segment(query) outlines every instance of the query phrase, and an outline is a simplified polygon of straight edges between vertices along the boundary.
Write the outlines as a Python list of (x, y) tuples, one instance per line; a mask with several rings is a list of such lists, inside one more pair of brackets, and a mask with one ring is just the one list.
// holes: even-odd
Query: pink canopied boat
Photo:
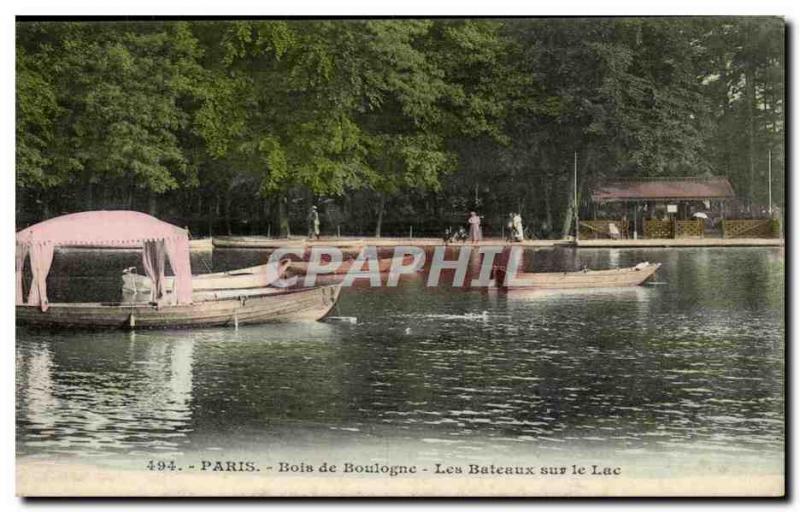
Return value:
[[(142, 213), (130, 211), (89, 211), (57, 217), (29, 227), (16, 234), (16, 322), (35, 326), (101, 328), (177, 328), (320, 319), (329, 313), (338, 299), (340, 286), (332, 285), (298, 289), (254, 288), (246, 290), (220, 290), (194, 294), (190, 263), (187, 231)], [(148, 300), (113, 303), (48, 303), (46, 279), (54, 256), (54, 248), (61, 246), (74, 246), (142, 248), (143, 266), (151, 285)], [(27, 301), (23, 292), (23, 267), (29, 257), (32, 277)], [(175, 277), (169, 288), (165, 272), (167, 260)]]

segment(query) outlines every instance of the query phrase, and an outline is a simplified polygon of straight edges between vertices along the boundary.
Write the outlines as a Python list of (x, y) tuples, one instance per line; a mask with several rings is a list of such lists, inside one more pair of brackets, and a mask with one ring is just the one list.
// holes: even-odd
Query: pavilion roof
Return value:
[(674, 200), (727, 200), (735, 197), (734, 191), (727, 177), (674, 177), (618, 180), (606, 182), (593, 188), (591, 196), (593, 202), (657, 201)]

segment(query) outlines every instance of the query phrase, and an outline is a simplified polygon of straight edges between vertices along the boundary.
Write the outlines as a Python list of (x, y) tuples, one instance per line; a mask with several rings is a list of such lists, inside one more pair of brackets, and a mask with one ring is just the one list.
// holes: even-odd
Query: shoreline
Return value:
[(694, 238), (662, 239), (625, 239), (619, 240), (603, 239), (581, 240), (576, 242), (571, 240), (529, 240), (511, 243), (501, 239), (486, 239), (476, 243), (460, 242), (446, 244), (439, 238), (377, 238), (371, 237), (335, 238), (326, 238), (310, 241), (305, 238), (296, 238), (280, 239), (257, 236), (232, 236), (228, 237), (213, 237), (212, 241), (214, 249), (266, 249), (291, 248), (311, 248), (316, 246), (333, 247), (355, 250), (363, 246), (373, 246), (383, 248), (390, 248), (400, 246), (434, 247), (446, 245), (454, 247), (469, 246), (516, 246), (530, 248), (551, 248), (556, 247), (579, 248), (649, 248), (718, 247), (783, 247), (786, 240), (779, 238)]
[[(535, 248), (567, 248), (588, 249), (611, 248), (621, 249), (628, 248), (687, 248), (710, 247), (785, 247), (785, 238), (690, 238), (668, 239), (629, 239), (613, 240), (609, 239), (571, 240), (528, 240), (513, 243), (497, 238), (485, 239), (479, 242), (459, 242), (444, 244), (440, 238), (362, 237), (334, 237), (311, 241), (303, 237), (281, 239), (262, 236), (225, 236), (190, 240), (190, 252), (195, 253), (212, 252), (216, 249), (273, 250), (281, 248), (308, 249), (315, 247), (335, 247), (347, 252), (358, 253), (363, 246), (370, 246), (386, 249), (402, 246), (412, 246), (426, 248), (445, 246), (452, 247), (473, 246), (477, 247), (492, 246)], [(138, 252), (140, 248), (125, 248), (101, 246), (65, 246), (56, 249), (60, 252), (101, 251)]]

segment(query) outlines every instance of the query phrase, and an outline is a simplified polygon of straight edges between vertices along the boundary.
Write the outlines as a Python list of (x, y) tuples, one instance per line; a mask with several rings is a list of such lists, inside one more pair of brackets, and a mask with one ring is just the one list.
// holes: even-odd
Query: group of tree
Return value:
[(561, 235), (571, 219), (573, 158), (577, 153), (581, 191), (600, 180), (619, 177), (728, 175), (743, 203), (752, 207), (767, 202), (767, 158), (771, 158), (774, 202), (782, 205), (784, 166), (784, 21), (777, 18), (716, 18), (262, 20), (70, 22), (18, 21), (16, 52), (16, 152), (17, 224), (24, 225), (66, 212), (103, 208), (139, 209), (191, 228), (193, 233), (285, 235), (302, 230), (309, 206), (320, 206), (324, 233), (365, 234), (438, 233), (444, 226), (463, 222), (469, 210), (478, 210), (497, 231), (508, 211), (517, 211), (545, 234)]

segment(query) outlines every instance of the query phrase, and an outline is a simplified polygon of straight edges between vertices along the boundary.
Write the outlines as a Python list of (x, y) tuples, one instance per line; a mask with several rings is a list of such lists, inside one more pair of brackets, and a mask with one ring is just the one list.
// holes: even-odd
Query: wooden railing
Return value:
[(644, 234), (645, 238), (673, 238), (674, 233), (673, 226), (673, 222), (669, 220), (650, 220), (644, 219)]
[[(585, 239), (610, 238), (616, 237), (621, 238), (627, 238), (628, 228), (628, 221), (621, 219), (611, 219), (607, 220), (580, 220), (580, 238)], [(611, 223), (616, 226), (618, 233), (612, 235), (610, 227)]]
[(674, 238), (684, 238), (703, 237), (705, 229), (704, 221), (700, 219), (695, 219), (691, 220), (676, 220), (674, 227)]
[(644, 236), (647, 238), (679, 238), (700, 237), (704, 237), (704, 221), (700, 219), (693, 219), (691, 220), (644, 220)]
[(779, 225), (777, 221), (772, 219), (739, 219), (735, 220), (722, 220), (723, 238), (775, 238), (779, 236)]

